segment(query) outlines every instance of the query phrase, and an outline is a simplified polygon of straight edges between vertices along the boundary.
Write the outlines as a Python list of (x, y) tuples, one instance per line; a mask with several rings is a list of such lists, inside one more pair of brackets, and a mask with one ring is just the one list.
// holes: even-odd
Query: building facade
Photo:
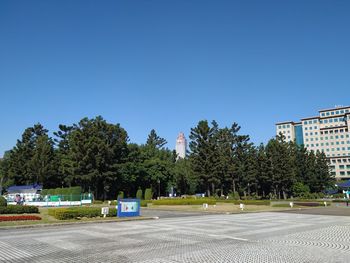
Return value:
[(337, 107), (329, 109), (320, 110), (318, 116), (304, 118), (299, 122), (292, 122), (292, 121), (276, 123), (276, 133), (277, 135), (281, 133), (285, 136), (286, 141), (295, 141), (299, 145), (303, 144), (307, 150), (316, 152), (317, 151), (324, 152), (330, 161), (331, 174), (340, 180), (350, 178), (350, 106), (345, 107)]
[(184, 133), (180, 132), (177, 138), (176, 142), (176, 146), (175, 148), (177, 156), (177, 159), (182, 158), (183, 160), (186, 156), (186, 154), (187, 144), (186, 139), (184, 135)]

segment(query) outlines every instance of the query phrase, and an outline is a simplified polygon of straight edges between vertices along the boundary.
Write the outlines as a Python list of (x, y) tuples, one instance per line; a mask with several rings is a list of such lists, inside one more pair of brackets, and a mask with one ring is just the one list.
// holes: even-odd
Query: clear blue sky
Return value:
[(345, 0), (235, 1), (174, 0), (142, 1), (90, 1), (86, 0), (62, 1), (22, 1), (2, 0), (0, 4), (0, 103), (1, 111), (0, 134), (0, 155), (15, 144), (25, 128), (39, 122), (52, 132), (57, 129), (58, 124), (71, 124), (83, 118), (101, 115), (109, 122), (120, 123), (127, 130), (131, 142), (144, 143), (149, 132), (153, 128), (168, 141), (168, 147), (173, 149), (178, 132), (183, 131), (187, 137), (191, 128), (201, 119), (216, 120), (223, 126), (237, 121), (242, 127), (242, 132), (249, 134), (255, 143), (266, 142), (275, 134), (274, 123), (278, 121), (295, 120), (317, 114), (318, 109), (350, 104), (350, 1)]

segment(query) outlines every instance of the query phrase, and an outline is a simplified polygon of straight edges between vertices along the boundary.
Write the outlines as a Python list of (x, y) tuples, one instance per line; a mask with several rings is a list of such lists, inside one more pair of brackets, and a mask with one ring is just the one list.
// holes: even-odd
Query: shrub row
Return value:
[(0, 216), (0, 222), (5, 221), (17, 221), (34, 220), (41, 220), (41, 217), (32, 215), (21, 215), (19, 216)]
[[(73, 208), (51, 208), (48, 210), (48, 214), (60, 220), (76, 219), (85, 217), (88, 218), (101, 217), (101, 208), (95, 207), (75, 207)], [(108, 217), (116, 216), (117, 210), (116, 212), (116, 208), (110, 208), (109, 211)]]
[[(284, 203), (280, 204), (275, 204), (271, 206), (273, 207), (290, 208), (290, 205), (288, 204), (284, 204), (286, 203), (282, 204)], [(293, 205), (296, 206), (298, 205)]]
[(148, 205), (148, 203), (152, 203), (152, 200), (141, 200), (140, 202), (140, 206), (143, 207), (147, 207)]
[(232, 203), (236, 205), (242, 204), (249, 205), (265, 205), (269, 206), (270, 204), (270, 200), (233, 200), (227, 199), (229, 200), (219, 200), (216, 202), (225, 203)]
[(346, 199), (336, 199), (331, 201), (334, 203), (341, 203), (350, 202), (350, 200)]
[(14, 205), (10, 205), (5, 207), (0, 207), (0, 214), (21, 214), (28, 213), (26, 214), (33, 213), (39, 213), (39, 211), (38, 207), (32, 206), (24, 206)]
[(312, 207), (319, 206), (323, 205), (323, 202), (294, 202), (293, 201), (294, 205), (301, 206), (305, 206)]
[(152, 201), (152, 204), (155, 205), (201, 205), (205, 203), (206, 203), (209, 205), (214, 205), (216, 204), (216, 200), (215, 199), (205, 198), (199, 198), (197, 199), (166, 199), (156, 200)]
[(41, 194), (44, 195), (80, 195), (82, 192), (82, 188), (79, 186), (75, 186), (77, 187), (60, 188), (50, 189), (43, 189)]

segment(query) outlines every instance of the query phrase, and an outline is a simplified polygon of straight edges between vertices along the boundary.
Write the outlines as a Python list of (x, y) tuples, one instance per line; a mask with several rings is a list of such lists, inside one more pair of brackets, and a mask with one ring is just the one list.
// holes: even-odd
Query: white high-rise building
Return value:
[(184, 135), (184, 133), (180, 132), (177, 138), (176, 142), (176, 146), (175, 148), (177, 156), (177, 159), (182, 158), (183, 160), (186, 156), (186, 150), (187, 144), (186, 139)]
[(286, 122), (281, 122), (276, 124), (276, 133), (278, 134), (282, 133), (286, 137), (286, 141), (295, 141), (299, 145), (303, 144), (307, 150), (316, 152), (317, 151), (324, 152), (330, 161), (331, 174), (338, 179), (350, 179), (350, 106), (346, 107), (335, 107), (335, 108), (320, 110), (318, 116), (304, 118), (299, 122), (294, 122), (290, 121)]

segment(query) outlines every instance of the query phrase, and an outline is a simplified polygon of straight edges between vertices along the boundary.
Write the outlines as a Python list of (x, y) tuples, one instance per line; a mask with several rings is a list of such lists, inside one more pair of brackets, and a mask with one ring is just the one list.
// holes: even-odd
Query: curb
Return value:
[(5, 230), (19, 229), (34, 228), (56, 227), (63, 226), (77, 225), (86, 224), (94, 224), (111, 223), (126, 222), (133, 221), (154, 220), (159, 218), (153, 217), (140, 217), (138, 218), (134, 218), (132, 219), (128, 218), (117, 220), (106, 220), (88, 221), (72, 222), (52, 223), (40, 224), (26, 225), (10, 226), (6, 226), (0, 227), (0, 231)]

